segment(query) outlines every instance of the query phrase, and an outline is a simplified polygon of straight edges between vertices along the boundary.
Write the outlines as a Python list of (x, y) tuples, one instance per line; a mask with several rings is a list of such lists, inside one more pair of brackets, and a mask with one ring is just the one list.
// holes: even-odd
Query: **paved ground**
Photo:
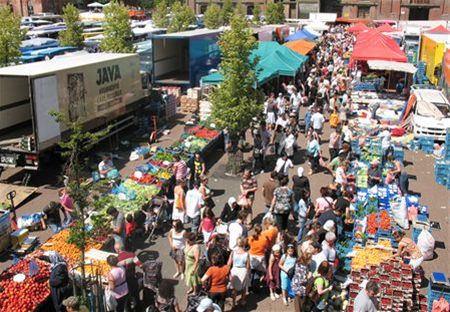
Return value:
[[(423, 266), (428, 277), (432, 271), (450, 272), (450, 253), (447, 247), (450, 243), (449, 226), (449, 216), (450, 194), (445, 187), (439, 185), (434, 181), (433, 164), (433, 159), (420, 152), (411, 152), (407, 151), (405, 157), (408, 163), (407, 170), (411, 176), (410, 183), (410, 190), (421, 194), (421, 202), (430, 207), (430, 220), (440, 222), (441, 230), (434, 230), (433, 235), (436, 240), (436, 247), (435, 258), (431, 261), (424, 262)], [(232, 178), (224, 175), (226, 158), (220, 150), (216, 150), (208, 159), (210, 181), (209, 183), (215, 194), (214, 200), (216, 204), (215, 213), (219, 214), (223, 206), (230, 196), (237, 196), (239, 192), (240, 177)], [(27, 215), (33, 212), (40, 211), (51, 200), (57, 200), (56, 192), (57, 182), (56, 176), (57, 168), (51, 167), (37, 177), (32, 183), (39, 187), (38, 194), (21, 206), (17, 211), (17, 215)], [(159, 237), (155, 242), (144, 244), (140, 256), (144, 257), (150, 253), (157, 253), (163, 262), (163, 277), (171, 278), (174, 273), (174, 262), (168, 257), (169, 250), (166, 237)], [(250, 295), (248, 305), (243, 311), (293, 311), (293, 306), (284, 307), (280, 300), (272, 302), (264, 291)], [(317, 198), (320, 187), (331, 182), (331, 176), (323, 173), (319, 173), (310, 177), (313, 198)], [(160, 146), (169, 146), (183, 131), (184, 127), (180, 121), (172, 130), (168, 136), (161, 138)], [(295, 157), (295, 169), (291, 169), (291, 175), (295, 173), (298, 166), (304, 166), (307, 173), (308, 167), (304, 160), (305, 139), (301, 137), (298, 142), (302, 150)], [(186, 301), (185, 294), (186, 289), (182, 281), (174, 281), (176, 288), (176, 293), (183, 309)], [(254, 216), (261, 215), (264, 209), (261, 191), (256, 194), (254, 209)], [(124, 163), (121, 171), (122, 175), (130, 174), (141, 161), (129, 163)], [(14, 170), (8, 170), (2, 178), (12, 182), (20, 177), (20, 173)], [(7, 254), (0, 258), (0, 269), (4, 269), (10, 265), (10, 258)], [(48, 231), (33, 232), (43, 242), (51, 235)], [(258, 175), (258, 182), (261, 186), (269, 174)], [(126, 159), (130, 153), (118, 153)], [(328, 151), (327, 146), (323, 145), (323, 150)], [(104, 150), (107, 151), (109, 147), (103, 146)]]

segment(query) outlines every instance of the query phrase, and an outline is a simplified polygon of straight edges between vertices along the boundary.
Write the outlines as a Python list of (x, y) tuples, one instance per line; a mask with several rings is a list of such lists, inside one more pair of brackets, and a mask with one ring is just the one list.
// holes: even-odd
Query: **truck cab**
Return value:
[(410, 100), (412, 107), (412, 124), (415, 137), (430, 137), (437, 141), (445, 141), (446, 131), (450, 126), (450, 105), (446, 97), (440, 90), (434, 89), (413, 89)]

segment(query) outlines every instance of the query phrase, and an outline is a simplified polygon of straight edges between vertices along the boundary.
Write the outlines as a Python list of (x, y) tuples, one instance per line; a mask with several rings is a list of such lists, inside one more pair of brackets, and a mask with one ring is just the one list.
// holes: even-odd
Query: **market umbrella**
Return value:
[(100, 3), (96, 2), (95, 2), (88, 4), (87, 7), (92, 8), (102, 8), (104, 5)]
[(449, 30), (443, 26), (441, 25), (440, 25), (436, 27), (428, 30), (424, 32), (429, 33), (447, 34), (450, 34), (450, 30)]

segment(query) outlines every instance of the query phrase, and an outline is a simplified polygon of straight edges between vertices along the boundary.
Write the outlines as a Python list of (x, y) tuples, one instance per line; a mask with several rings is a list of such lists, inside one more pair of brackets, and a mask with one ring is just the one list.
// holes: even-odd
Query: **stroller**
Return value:
[(156, 215), (155, 221), (151, 223), (153, 223), (151, 227), (151, 230), (148, 238), (150, 241), (156, 239), (155, 230), (157, 229), (161, 229), (164, 223), (168, 221), (169, 220), (168, 207), (168, 202), (163, 198), (158, 196), (154, 196), (150, 202), (150, 204), (149, 202), (150, 207)]

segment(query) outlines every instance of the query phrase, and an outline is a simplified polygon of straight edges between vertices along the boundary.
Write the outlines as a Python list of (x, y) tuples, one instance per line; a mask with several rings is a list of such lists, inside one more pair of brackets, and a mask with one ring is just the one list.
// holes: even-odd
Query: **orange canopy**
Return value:
[(310, 41), (301, 39), (302, 40), (297, 40), (288, 42), (284, 44), (286, 46), (295, 52), (296, 52), (302, 55), (306, 55), (315, 47), (315, 43)]
[(351, 24), (361, 22), (359, 23), (367, 24), (371, 21), (370, 20), (361, 18), (351, 18), (340, 17), (336, 18), (336, 23), (344, 23)]

